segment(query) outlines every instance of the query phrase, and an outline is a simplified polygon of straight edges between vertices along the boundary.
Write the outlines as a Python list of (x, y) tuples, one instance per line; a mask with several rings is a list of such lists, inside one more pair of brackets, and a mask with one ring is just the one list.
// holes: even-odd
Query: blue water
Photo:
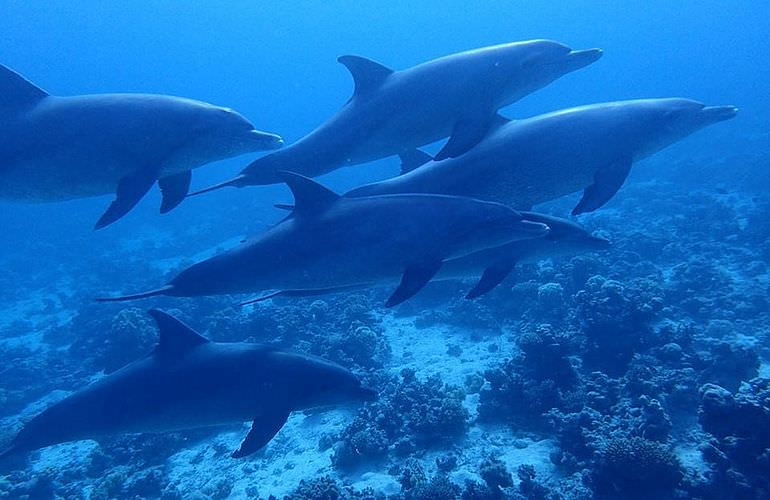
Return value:
[[(261, 231), (284, 216), (271, 205), (292, 200), (285, 186), (228, 189), (191, 199), (166, 216), (157, 214), (161, 196), (153, 189), (130, 214), (102, 232), (90, 228), (112, 198), (108, 196), (46, 205), (0, 204), (0, 338), (0, 418), (9, 433), (64, 392), (82, 387), (108, 366), (120, 366), (152, 348), (154, 331), (141, 312), (153, 305), (171, 309), (214, 340), (279, 342), (282, 347), (329, 356), (377, 382), (389, 409), (341, 410), (293, 420), (263, 453), (245, 462), (228, 458), (247, 430), (238, 426), (171, 436), (143, 436), (58, 446), (32, 455), (28, 461), (0, 466), (0, 496), (42, 498), (172, 498), (283, 497), (305, 483), (301, 498), (329, 498), (343, 486), (409, 498), (490, 498), (630, 498), (634, 490), (642, 498), (769, 498), (767, 380), (770, 236), (767, 164), (770, 155), (769, 22), (762, 1), (507, 2), (253, 2), (54, 2), (5, 1), (0, 7), (0, 61), (55, 95), (142, 91), (189, 97), (237, 109), (257, 126), (294, 142), (338, 110), (352, 92), (351, 78), (336, 56), (357, 53), (399, 70), (450, 53), (516, 40), (550, 38), (578, 48), (602, 47), (603, 58), (501, 111), (516, 119), (581, 104), (645, 97), (683, 97), (740, 107), (738, 118), (705, 129), (636, 166), (621, 192), (604, 208), (579, 220), (591, 230), (602, 231), (614, 241), (614, 251), (523, 266), (513, 281), (473, 306), (463, 302), (461, 285), (440, 285), (396, 310), (384, 310), (380, 291), (272, 304), (255, 310), (234, 308), (237, 298), (169, 299), (125, 305), (96, 305), (94, 296), (151, 288), (169, 279), (169, 273)], [(392, 429), (354, 459), (346, 458), (358, 424), (368, 434), (377, 411), (390, 419), (444, 398), (435, 427), (399, 433)], [(319, 180), (338, 192), (398, 174), (398, 159), (389, 158), (323, 175)], [(235, 175), (257, 154), (210, 164), (193, 172), (193, 187), (202, 187)], [(645, 494), (624, 471), (670, 478), (671, 488)], [(724, 418), (736, 425), (720, 425), (709, 404), (718, 399), (732, 401)], [(542, 210), (566, 217), (577, 197), (548, 203)], [(576, 382), (555, 373), (567, 359)], [(557, 355), (532, 345), (539, 343), (560, 345)], [(461, 388), (462, 397), (440, 387), (443, 382)]]

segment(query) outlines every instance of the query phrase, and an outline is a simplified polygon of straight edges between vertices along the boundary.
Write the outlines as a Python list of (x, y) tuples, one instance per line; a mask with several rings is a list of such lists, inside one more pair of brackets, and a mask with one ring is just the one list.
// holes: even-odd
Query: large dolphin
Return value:
[(525, 238), (541, 236), (549, 230), (546, 224), (525, 221), (520, 213), (501, 204), (453, 196), (412, 194), (358, 198), (343, 198), (310, 179), (297, 174), (283, 173), (284, 177), (295, 198), (294, 210), (290, 216), (261, 235), (237, 247), (187, 268), (160, 289), (138, 294), (98, 300), (130, 300), (158, 295), (191, 296), (244, 293), (289, 288), (331, 288), (374, 282), (400, 277), (400, 283), (385, 305), (391, 306), (401, 303), (419, 291), (439, 270), (444, 260)]
[[(475, 279), (482, 276), (474, 288), (467, 293), (466, 298), (470, 299), (478, 297), (490, 291), (503, 281), (517, 264), (535, 262), (546, 258), (604, 250), (610, 248), (610, 241), (600, 236), (593, 235), (580, 225), (563, 218), (532, 212), (520, 212), (526, 220), (545, 224), (551, 229), (546, 235), (536, 238), (514, 241), (501, 246), (482, 250), (460, 257), (446, 260), (432, 281)], [(369, 283), (338, 288), (314, 289), (290, 289), (278, 290), (243, 303), (243, 305), (254, 303), (277, 297), (309, 297), (393, 284), (393, 280), (385, 283)]]
[(97, 229), (112, 223), (130, 211), (157, 180), (163, 194), (162, 213), (168, 212), (181, 202), (188, 192), (192, 169), (210, 162), (250, 152), (277, 148), (283, 144), (279, 136), (258, 131), (243, 117), (232, 110), (193, 100), (161, 95), (131, 94), (105, 94), (62, 97), (52, 96), (8, 68), (0, 66), (0, 200), (35, 202), (58, 201), (114, 193), (117, 197), (95, 225)]
[(498, 116), (497, 125), (483, 141), (466, 154), (458, 158), (437, 162), (426, 157), (404, 159), (405, 175), (353, 189), (346, 196), (367, 196), (411, 192), (438, 193), (472, 197), (499, 202), (523, 209), (584, 189), (583, 197), (573, 211), (574, 215), (595, 210), (605, 204), (622, 186), (634, 162), (646, 157), (711, 124), (733, 118), (738, 110), (732, 106), (707, 106), (689, 99), (670, 98), (634, 100), (597, 104), (572, 108), (513, 122)]
[(6, 449), (0, 454), (1, 458), (64, 442), (97, 438), (121, 433), (162, 432), (234, 423), (254, 420), (251, 429), (233, 458), (248, 456), (266, 445), (282, 427), (292, 411), (373, 399), (374, 392), (363, 387), (357, 377), (344, 368), (319, 358), (279, 351), (264, 345), (244, 343), (212, 343), (175, 318), (159, 310), (151, 310), (160, 332), (159, 342), (153, 352), (54, 404), (29, 421)]
[(371, 60), (356, 56), (343, 56), (337, 59), (351, 71), (355, 86), (353, 95), (340, 111), (316, 129), (287, 148), (254, 161), (235, 178), (200, 191), (196, 194), (227, 186), (263, 185), (281, 182), (278, 171), (287, 170), (314, 177), (344, 166), (359, 164), (394, 155), (414, 152), (415, 148), (450, 136), (449, 141), (436, 156), (437, 160), (461, 155), (481, 140), (493, 122), (498, 109), (515, 102), (566, 74), (593, 63), (603, 54), (599, 49), (574, 51), (560, 43), (548, 40), (530, 40), (487, 47), (446, 56), (400, 71), (395, 71)]

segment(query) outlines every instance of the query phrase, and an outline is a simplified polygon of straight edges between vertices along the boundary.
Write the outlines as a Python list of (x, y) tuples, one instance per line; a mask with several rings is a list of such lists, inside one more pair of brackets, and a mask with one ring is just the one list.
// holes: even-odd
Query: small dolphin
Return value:
[[(516, 264), (528, 262), (536, 262), (544, 258), (604, 250), (610, 247), (610, 241), (602, 237), (593, 235), (580, 225), (566, 219), (532, 212), (520, 212), (526, 220), (546, 224), (551, 230), (545, 235), (537, 238), (515, 241), (501, 246), (483, 250), (460, 257), (446, 260), (432, 281), (460, 280), (482, 276), (474, 288), (465, 296), (469, 299), (476, 298), (490, 291), (503, 281), (513, 269)], [(321, 289), (293, 289), (279, 290), (242, 303), (246, 305), (277, 297), (306, 297), (364, 289), (391, 283), (370, 283), (345, 287)]]
[(230, 250), (187, 268), (160, 289), (127, 296), (97, 299), (103, 301), (129, 300), (159, 295), (180, 296), (199, 296), (221, 294), (250, 293), (261, 290), (343, 287), (401, 277), (401, 282), (386, 303), (388, 307), (401, 303), (417, 293), (439, 270), (444, 260), (521, 239), (541, 236), (549, 230), (545, 224), (525, 221), (518, 212), (501, 204), (453, 196), (412, 194), (358, 198), (343, 198), (312, 180), (297, 174), (283, 173), (285, 180), (295, 197), (295, 205), (291, 215), (265, 233)]
[(264, 447), (279, 431), (292, 411), (371, 400), (376, 393), (363, 387), (357, 377), (342, 367), (319, 358), (279, 351), (264, 345), (244, 343), (223, 343), (211, 342), (175, 318), (159, 310), (150, 310), (150, 314), (159, 325), (159, 342), (153, 352), (56, 403), (29, 421), (6, 449), (0, 454), (0, 458), (61, 443), (125, 433), (162, 432), (234, 423), (253, 420), (252, 428), (233, 457), (245, 457)]
[(243, 117), (232, 110), (193, 100), (161, 95), (127, 94), (106, 94), (63, 97), (52, 96), (8, 68), (0, 66), (0, 199), (27, 202), (49, 202), (116, 193), (116, 199), (96, 224), (97, 229), (109, 225), (128, 213), (157, 181), (163, 194), (161, 213), (168, 212), (181, 202), (188, 192), (192, 169), (210, 162), (250, 152), (281, 147), (282, 141), (278, 135), (258, 131)]
[(600, 236), (593, 235), (581, 226), (567, 219), (533, 212), (523, 211), (522, 215), (526, 220), (547, 224), (551, 231), (542, 237), (514, 242), (498, 247), (483, 250), (458, 258), (447, 260), (442, 267), (442, 272), (437, 275), (437, 279), (458, 279), (474, 277), (482, 272), (482, 277), (465, 297), (469, 299), (476, 298), (492, 290), (510, 274), (516, 264), (538, 261), (545, 258), (605, 250), (611, 247), (610, 241)]
[(449, 141), (436, 156), (436, 160), (458, 156), (467, 151), (483, 138), (492, 124), (498, 109), (515, 102), (566, 74), (589, 65), (601, 57), (602, 51), (598, 49), (574, 51), (560, 43), (548, 40), (532, 40), (497, 45), (445, 56), (401, 71), (396, 71), (363, 57), (347, 55), (337, 59), (351, 71), (355, 86), (354, 94), (339, 112), (312, 132), (283, 150), (261, 158), (248, 165), (237, 177), (194, 193), (198, 194), (227, 186), (241, 187), (282, 182), (278, 172), (286, 170), (314, 177), (344, 166), (359, 164), (398, 154), (411, 154), (416, 148), (450, 136)]
[(584, 189), (583, 197), (573, 211), (573, 215), (596, 210), (612, 198), (624, 182), (634, 162), (646, 157), (711, 124), (733, 118), (738, 110), (732, 106), (707, 106), (689, 99), (670, 98), (635, 100), (597, 104), (572, 108), (513, 122), (498, 116), (497, 125), (484, 140), (468, 153), (458, 158), (437, 162), (425, 157), (406, 159), (405, 175), (353, 189), (345, 195), (351, 197), (413, 192), (436, 193), (471, 197), (504, 203), (522, 209)]

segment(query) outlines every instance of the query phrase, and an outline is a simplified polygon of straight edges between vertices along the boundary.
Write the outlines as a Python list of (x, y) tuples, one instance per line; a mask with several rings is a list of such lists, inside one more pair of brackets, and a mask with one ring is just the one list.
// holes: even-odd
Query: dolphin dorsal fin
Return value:
[(381, 86), (388, 76), (394, 73), (393, 70), (381, 64), (360, 56), (347, 55), (338, 57), (338, 62), (344, 65), (351, 73), (355, 85), (354, 96), (359, 96), (364, 95)]
[(34, 106), (41, 100), (49, 95), (49, 94), (6, 66), (0, 65), (0, 109), (21, 109)]
[(340, 195), (334, 192), (317, 182), (305, 176), (291, 172), (283, 171), (278, 173), (291, 190), (295, 200), (293, 214), (300, 216), (312, 216), (323, 212), (340, 199)]
[(185, 352), (193, 347), (210, 342), (210, 341), (176, 318), (158, 309), (149, 310), (149, 313), (156, 321), (159, 331), (159, 341), (155, 352), (166, 354), (177, 354)]

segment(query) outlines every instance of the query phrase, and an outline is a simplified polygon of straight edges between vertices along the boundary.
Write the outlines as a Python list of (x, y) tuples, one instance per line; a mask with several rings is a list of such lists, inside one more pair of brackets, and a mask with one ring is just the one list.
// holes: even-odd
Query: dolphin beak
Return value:
[(587, 66), (595, 62), (602, 57), (604, 51), (596, 47), (591, 49), (579, 50), (574, 50), (569, 52), (566, 57), (566, 63), (567, 71), (574, 71)]
[(281, 148), (284, 144), (284, 140), (279, 135), (260, 131), (255, 129), (251, 131), (252, 136), (254, 137), (262, 150), (273, 150)]
[(241, 174), (231, 179), (188, 194), (187, 197), (195, 196), (198, 195), (226, 187), (243, 187), (249, 185), (247, 175)]
[(520, 223), (520, 230), (525, 233), (526, 233), (532, 237), (539, 237), (547, 235), (550, 231), (550, 228), (545, 224), (526, 220), (522, 220)]
[(734, 118), (738, 112), (738, 107), (727, 105), (725, 106), (706, 106), (701, 110), (704, 116), (711, 122), (716, 122), (728, 120)]
[(606, 249), (611, 247), (612, 245), (611, 241), (605, 238), (600, 236), (592, 235), (589, 239), (592, 244), (596, 245), (597, 248), (602, 249)]

